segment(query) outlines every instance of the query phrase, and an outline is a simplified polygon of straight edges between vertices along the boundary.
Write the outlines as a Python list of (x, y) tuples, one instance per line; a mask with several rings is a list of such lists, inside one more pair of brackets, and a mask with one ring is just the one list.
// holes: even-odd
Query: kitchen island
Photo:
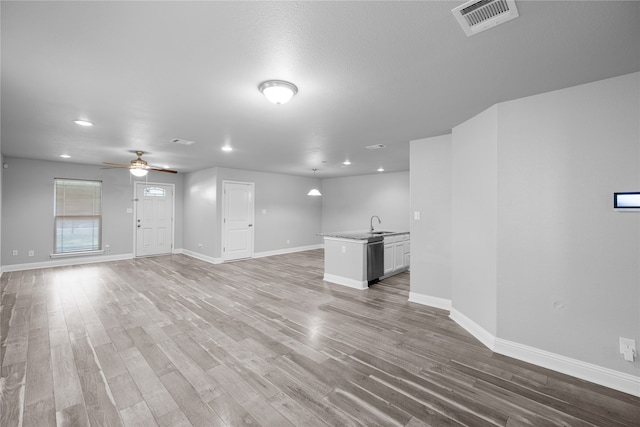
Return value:
[(348, 231), (346, 232), (322, 233), (318, 234), (324, 237), (324, 280), (330, 282), (358, 289), (368, 289), (369, 284), (409, 269), (409, 232), (377, 231)]

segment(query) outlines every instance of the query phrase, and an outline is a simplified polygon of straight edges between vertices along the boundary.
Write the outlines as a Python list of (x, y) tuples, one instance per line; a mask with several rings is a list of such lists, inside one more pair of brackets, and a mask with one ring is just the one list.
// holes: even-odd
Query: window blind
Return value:
[(101, 250), (102, 181), (64, 179), (56, 178), (55, 183), (54, 212), (54, 253), (58, 254), (65, 253), (81, 252)]

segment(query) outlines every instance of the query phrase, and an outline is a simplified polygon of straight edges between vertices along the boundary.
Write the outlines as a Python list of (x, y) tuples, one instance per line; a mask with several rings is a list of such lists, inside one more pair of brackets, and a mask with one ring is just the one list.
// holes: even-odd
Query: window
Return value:
[(165, 197), (166, 193), (165, 189), (164, 188), (156, 187), (145, 187), (143, 192), (145, 197)]
[(54, 254), (63, 254), (101, 250), (101, 227), (102, 181), (97, 181), (62, 179), (55, 179), (54, 210)]

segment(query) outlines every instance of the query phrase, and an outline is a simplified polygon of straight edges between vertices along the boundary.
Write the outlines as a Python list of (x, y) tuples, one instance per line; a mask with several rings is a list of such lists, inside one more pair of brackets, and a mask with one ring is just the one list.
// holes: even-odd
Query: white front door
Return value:
[(135, 187), (136, 213), (136, 235), (136, 256), (164, 255), (172, 253), (173, 237), (173, 214), (174, 208), (173, 185), (137, 182)]
[(222, 258), (226, 261), (247, 258), (251, 258), (253, 254), (254, 235), (253, 231), (254, 213), (254, 183), (249, 183), (239, 182), (223, 181), (223, 226)]

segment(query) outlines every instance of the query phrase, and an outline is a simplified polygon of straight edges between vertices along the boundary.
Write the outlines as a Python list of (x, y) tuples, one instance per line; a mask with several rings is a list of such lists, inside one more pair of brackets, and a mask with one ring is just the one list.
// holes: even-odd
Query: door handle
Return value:
[(139, 224), (138, 223), (137, 228), (141, 228), (141, 224)]
[(248, 224), (248, 227), (252, 227), (254, 225), (252, 224)]

